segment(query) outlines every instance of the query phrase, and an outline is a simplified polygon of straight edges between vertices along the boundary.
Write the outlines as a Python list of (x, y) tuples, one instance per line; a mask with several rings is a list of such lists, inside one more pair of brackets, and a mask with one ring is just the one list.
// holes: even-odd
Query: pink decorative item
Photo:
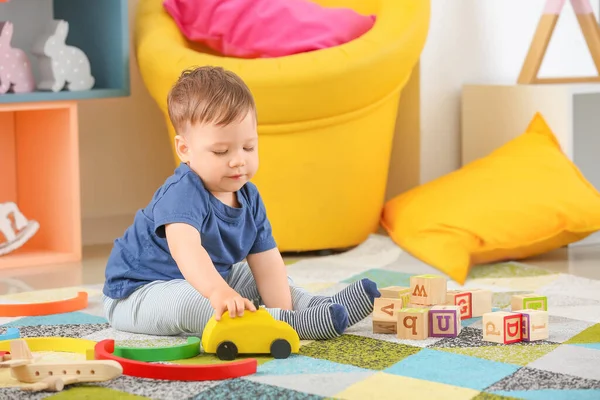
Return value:
[(165, 0), (163, 6), (172, 17), (184, 36), (191, 41), (199, 42), (224, 55), (243, 58), (279, 57), (337, 46), (351, 41), (361, 36), (371, 29), (375, 22), (375, 15), (362, 15), (349, 8), (324, 7), (308, 0)]
[(560, 14), (564, 5), (566, 0), (547, 0), (545, 5), (544, 7), (543, 14), (552, 14), (556, 15)]
[(571, 0), (571, 4), (576, 14), (592, 14), (592, 16), (594, 12), (589, 0)]
[[(589, 0), (569, 0), (572, 6), (574, 11), (576, 15), (585, 14), (593, 14), (593, 9), (591, 5)], [(548, 14), (559, 15), (561, 12), (567, 0), (547, 0), (543, 10), (543, 14)]]
[(14, 28), (12, 23), (8, 21), (2, 21), (0, 24), (0, 93), (4, 94), (10, 91), (17, 93), (32, 92), (35, 88), (35, 80), (33, 75), (30, 61), (25, 52), (20, 49), (11, 47), (11, 42), (13, 34)]

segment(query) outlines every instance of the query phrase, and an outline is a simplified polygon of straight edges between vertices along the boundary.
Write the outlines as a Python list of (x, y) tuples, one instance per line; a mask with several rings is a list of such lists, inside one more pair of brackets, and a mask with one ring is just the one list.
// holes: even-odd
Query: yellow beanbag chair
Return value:
[(305, 251), (351, 247), (359, 244), (378, 229), (385, 193), (400, 96), (418, 61), (428, 35), (430, 15), (430, 0), (314, 0), (322, 6), (350, 8), (364, 15), (377, 15), (376, 23), (367, 33), (356, 39), (338, 46), (283, 57), (248, 59), (223, 56), (185, 38), (163, 6), (163, 0), (140, 0), (136, 11), (135, 44), (138, 65), (145, 85), (165, 117), (174, 155), (174, 166), (179, 163), (173, 143), (175, 132), (168, 119), (166, 95), (184, 68), (203, 65), (219, 65), (238, 74), (250, 87), (257, 103), (260, 167), (252, 181), (261, 192), (279, 251)]
[(421, 260), (445, 273), (460, 284), (464, 284), (472, 265), (525, 258), (543, 253), (582, 239), (600, 229), (600, 193), (584, 178), (579, 170), (563, 153), (557, 140), (539, 112), (532, 120), (525, 133), (509, 142), (486, 157), (475, 161), (454, 172), (398, 196), (385, 204), (381, 222), (393, 240), (403, 249)]

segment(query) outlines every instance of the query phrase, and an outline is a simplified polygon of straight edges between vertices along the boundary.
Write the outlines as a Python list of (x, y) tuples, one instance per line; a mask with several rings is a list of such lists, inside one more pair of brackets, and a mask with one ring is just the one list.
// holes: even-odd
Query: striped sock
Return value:
[(316, 296), (312, 296), (308, 303), (308, 307), (313, 307), (317, 305), (333, 303), (331, 296), (327, 296), (315, 295)]
[(361, 321), (373, 312), (374, 299), (380, 297), (381, 295), (377, 288), (376, 283), (366, 278), (351, 284), (330, 298), (334, 302), (342, 305), (348, 310), (349, 318), (349, 327)]
[(323, 304), (314, 307), (296, 311), (291, 310), (273, 309), (266, 309), (275, 319), (283, 321), (289, 324), (298, 334), (301, 340), (316, 340), (331, 339), (340, 335), (344, 332), (348, 325), (348, 312), (341, 304)]
[[(324, 301), (320, 301), (321, 298), (326, 299), (330, 299), (330, 297), (322, 296), (316, 296), (310, 293), (302, 287), (290, 286), (292, 302), (293, 310), (301, 310), (312, 307), (312, 306), (324, 303)], [(329, 300), (328, 303), (332, 303)]]

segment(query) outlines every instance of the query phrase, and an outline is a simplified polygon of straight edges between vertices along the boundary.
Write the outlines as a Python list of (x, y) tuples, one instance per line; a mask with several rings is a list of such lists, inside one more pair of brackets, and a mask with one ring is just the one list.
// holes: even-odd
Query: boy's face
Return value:
[(242, 121), (232, 123), (226, 126), (218, 126), (210, 124), (191, 126), (184, 135), (176, 136), (176, 148), (181, 160), (186, 163), (200, 176), (208, 190), (215, 194), (226, 192), (236, 192), (253, 177), (258, 168), (258, 139), (257, 128), (254, 113), (250, 111)]

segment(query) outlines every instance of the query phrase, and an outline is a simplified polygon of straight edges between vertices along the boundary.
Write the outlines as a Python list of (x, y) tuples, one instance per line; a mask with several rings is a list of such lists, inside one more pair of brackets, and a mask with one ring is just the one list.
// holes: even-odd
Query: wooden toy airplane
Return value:
[(32, 384), (21, 386), (21, 390), (32, 391), (40, 391), (44, 390), (55, 391), (61, 391), (65, 385), (87, 382), (98, 382), (113, 379), (121, 375), (123, 371), (121, 364), (113, 360), (61, 361), (63, 362), (36, 362), (40, 357), (34, 358), (26, 342), (20, 338), (10, 342), (10, 354), (3, 355), (0, 362), (0, 368), (10, 368), (12, 376), (21, 382)]

